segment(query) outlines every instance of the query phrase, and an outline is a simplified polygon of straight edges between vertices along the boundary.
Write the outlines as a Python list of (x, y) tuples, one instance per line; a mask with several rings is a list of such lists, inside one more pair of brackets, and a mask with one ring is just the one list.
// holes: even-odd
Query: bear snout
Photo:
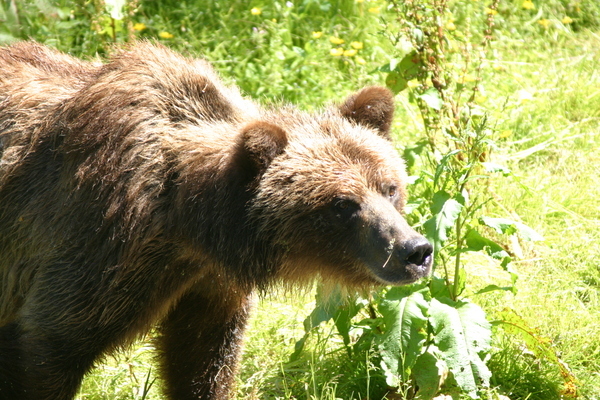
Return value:
[(392, 236), (373, 230), (371, 243), (363, 248), (361, 260), (363, 260), (377, 280), (385, 284), (398, 285), (409, 284), (429, 275), (433, 261), (433, 247), (424, 237), (414, 232), (414, 236), (412, 235), (407, 238), (400, 235)]
[(429, 275), (433, 262), (433, 248), (429, 241), (410, 226), (398, 210), (388, 200), (378, 196), (372, 196), (363, 202), (358, 218), (362, 221), (360, 233), (359, 259), (367, 266), (370, 273), (379, 282), (386, 284), (399, 285), (408, 284)]
[(408, 272), (413, 274), (416, 280), (427, 275), (428, 275), (431, 268), (433, 257), (433, 246), (424, 237), (420, 236), (407, 240), (404, 244), (398, 251), (397, 256), (401, 263), (405, 265)]
[(409, 284), (429, 275), (431, 269), (433, 258), (433, 246), (422, 236), (415, 233), (416, 236), (412, 236), (408, 238), (401, 239), (397, 236), (390, 240), (385, 252), (386, 258), (385, 262), (379, 265), (374, 265), (371, 262), (371, 270), (379, 279), (383, 280), (386, 284), (399, 285)]

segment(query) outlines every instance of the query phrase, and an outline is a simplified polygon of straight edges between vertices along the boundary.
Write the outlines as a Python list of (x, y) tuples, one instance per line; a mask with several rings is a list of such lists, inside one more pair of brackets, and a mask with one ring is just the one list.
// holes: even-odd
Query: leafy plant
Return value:
[[(464, 296), (468, 274), (464, 259), (466, 253), (481, 253), (495, 260), (511, 277), (511, 286), (489, 285), (476, 292), (483, 293), (499, 290), (514, 292), (517, 274), (510, 269), (512, 256), (497, 238), (508, 235), (517, 235), (523, 240), (542, 240), (541, 236), (521, 222), (483, 215), (490, 198), (485, 189), (491, 177), (510, 175), (509, 169), (488, 162), (488, 155), (494, 146), (494, 128), (478, 96), (482, 90), (481, 77), (485, 63), (484, 55), (490, 46), (498, 0), (481, 7), (484, 32), (478, 35), (469, 24), (456, 29), (448, 2), (444, 0), (399, 3), (393, 0), (389, 3), (394, 17), (394, 23), (387, 23), (385, 31), (396, 49), (403, 43), (409, 49), (378, 69), (387, 74), (386, 83), (396, 94), (406, 90), (422, 116), (425, 138), (405, 151), (409, 169), (414, 170), (419, 160), (421, 171), (414, 181), (419, 193), (409, 206), (412, 219), (423, 231), (434, 246), (436, 264), (432, 278), (427, 282), (388, 289), (375, 293), (365, 307), (363, 298), (357, 297), (346, 305), (337, 297), (325, 299), (317, 297), (317, 306), (305, 323), (307, 333), (322, 321), (333, 319), (347, 346), (352, 317), (359, 315), (360, 309), (369, 309), (369, 316), (356, 324), (362, 332), (356, 344), (366, 342), (374, 346), (381, 370), (389, 387), (406, 398), (431, 399), (439, 392), (459, 393), (475, 399), (490, 385), (491, 372), (485, 363), (491, 349), (492, 329), (482, 308)], [(347, 351), (351, 354), (361, 351), (355, 346)], [(301, 348), (306, 335), (298, 344), (295, 356)]]

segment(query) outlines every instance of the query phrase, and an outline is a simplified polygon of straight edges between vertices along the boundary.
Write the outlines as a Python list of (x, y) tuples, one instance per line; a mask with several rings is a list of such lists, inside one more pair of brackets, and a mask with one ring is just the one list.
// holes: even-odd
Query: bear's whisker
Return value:
[(388, 251), (388, 257), (384, 264), (382, 265), (382, 269), (386, 267), (386, 266), (390, 260), (393, 253), (393, 247), (395, 242), (395, 238), (392, 238), (386, 250)]

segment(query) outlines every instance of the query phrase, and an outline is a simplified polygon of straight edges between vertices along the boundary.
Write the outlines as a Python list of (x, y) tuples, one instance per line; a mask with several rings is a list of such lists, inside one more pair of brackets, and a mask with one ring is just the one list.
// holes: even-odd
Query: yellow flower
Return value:
[(341, 56), (345, 53), (344, 52), (343, 48), (339, 47), (338, 48), (334, 48), (330, 49), (330, 55), (335, 56)]
[(451, 21), (450, 21), (446, 23), (446, 29), (452, 31), (456, 30), (456, 28), (455, 24)]
[(486, 7), (484, 11), (485, 11), (486, 14), (495, 15), (498, 13), (497, 10), (496, 10), (489, 8)]
[(573, 21), (573, 19), (568, 16), (566, 16), (560, 21), (564, 24), (571, 24)]
[(366, 60), (363, 58), (359, 56), (355, 58), (355, 61), (359, 64), (363, 65), (366, 64)]
[(513, 133), (513, 131), (511, 130), (504, 130), (500, 133), (499, 137), (502, 138), (506, 138), (512, 135)]
[(363, 0), (355, 0), (357, 4), (358, 3), (362, 3), (365, 1)]
[(312, 36), (314, 39), (318, 39), (322, 37), (323, 33), (324, 32), (318, 31), (314, 31), (313, 33), (312, 31)]
[(357, 50), (355, 49), (348, 49), (350, 50), (345, 50), (343, 53), (344, 56), (351, 57), (356, 55), (357, 54)]
[(146, 25), (143, 23), (136, 23), (135, 25), (134, 23), (133, 29), (137, 31), (141, 31), (146, 29)]
[(535, 5), (534, 5), (533, 1), (529, 0), (524, 0), (522, 4), (522, 8), (526, 9), (531, 10), (535, 9)]
[(380, 7), (372, 7), (368, 9), (368, 12), (371, 13), (376, 14), (380, 13)]
[(168, 32), (164, 31), (163, 31), (159, 33), (158, 36), (163, 39), (170, 39), (174, 37), (174, 35)]
[(250, 10), (251, 14), (256, 16), (261, 14), (262, 12), (263, 11), (259, 8), (255, 7)]
[(550, 20), (543, 18), (537, 21), (541, 26), (542, 26), (547, 29), (550, 26), (551, 22)]
[(358, 50), (363, 48), (363, 44), (362, 42), (354, 41), (350, 44), (354, 49)]
[(339, 44), (343, 44), (345, 41), (342, 39), (337, 37), (331, 36), (329, 39), (331, 43), (339, 45)]

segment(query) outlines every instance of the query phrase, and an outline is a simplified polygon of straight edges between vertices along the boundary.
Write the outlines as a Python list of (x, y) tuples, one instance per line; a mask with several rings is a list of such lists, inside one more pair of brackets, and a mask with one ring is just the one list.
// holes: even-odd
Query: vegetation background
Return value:
[[(528, 332), (528, 337), (494, 326), (492, 349), (485, 359), (492, 373), (490, 388), (477, 394), (486, 399), (600, 399), (600, 4), (595, 0), (406, 0), (402, 6), (445, 11), (436, 15), (448, 45), (456, 44), (457, 60), (477, 60), (472, 71), (449, 62), (445, 70), (458, 72), (460, 82), (478, 89), (468, 102), (486, 118), (488, 145), (484, 160), (500, 167), (504, 174), (493, 175), (471, 191), (489, 196), (483, 207), (487, 216), (505, 216), (527, 225), (543, 236), (543, 241), (528, 242), (518, 235), (498, 235), (497, 240), (513, 259), (511, 271), (500, 268), (497, 262), (479, 253), (466, 254), (461, 261), (469, 276), (463, 292), (486, 311), (489, 321), (505, 320), (508, 309)], [(395, 10), (402, 5), (382, 0), (223, 0), (0, 0), (0, 44), (30, 38), (83, 58), (108, 56), (114, 44), (145, 38), (158, 41), (187, 55), (207, 57), (228, 81), (237, 83), (247, 95), (265, 103), (292, 102), (307, 110), (337, 99), (367, 84), (395, 84), (390, 78), (390, 63), (407, 55), (413, 47)], [(387, 388), (377, 357), (372, 357), (370, 346), (351, 355), (331, 321), (311, 328), (301, 356), (292, 358), (297, 341), (305, 336), (303, 322), (315, 306), (313, 291), (292, 294), (277, 289), (260, 302), (250, 327), (237, 389), (238, 399), (397, 399), (411, 395)], [(150, 337), (138, 346), (108, 358), (85, 381), (78, 399), (160, 399), (160, 382), (155, 380)], [(418, 95), (422, 82), (411, 78), (397, 96), (398, 110), (394, 128), (398, 150), (411, 157), (412, 175), (427, 167), (427, 153), (410, 152), (428, 136), (429, 122), (419, 108)], [(469, 45), (483, 39), (490, 16), (495, 24), (486, 51)], [(358, 322), (352, 325), (350, 340), (359, 341), (367, 327)], [(428, 193), (417, 181), (411, 204), (418, 204)], [(424, 224), (415, 213), (409, 215), (417, 226)], [(491, 285), (509, 290), (484, 291)], [(441, 390), (454, 398), (466, 395)]]

